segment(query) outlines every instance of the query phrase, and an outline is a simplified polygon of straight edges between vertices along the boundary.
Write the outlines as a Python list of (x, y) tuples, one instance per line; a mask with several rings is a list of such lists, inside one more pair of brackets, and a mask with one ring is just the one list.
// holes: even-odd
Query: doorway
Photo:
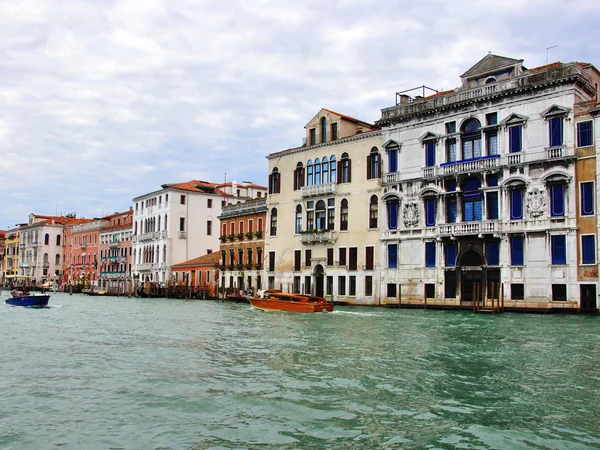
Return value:
[(597, 302), (596, 289), (596, 284), (580, 284), (580, 311), (591, 312), (598, 310)]
[(317, 264), (319, 265), (316, 265), (314, 270), (315, 280), (315, 295), (319, 297), (324, 297), (324, 270), (322, 266), (323, 265)]

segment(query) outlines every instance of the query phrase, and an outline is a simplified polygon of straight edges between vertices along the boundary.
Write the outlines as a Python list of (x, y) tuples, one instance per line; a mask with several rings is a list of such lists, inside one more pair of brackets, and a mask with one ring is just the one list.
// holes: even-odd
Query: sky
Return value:
[(255, 0), (240, 1), (162, 0), (0, 0), (0, 190), (0, 230), (26, 222), (29, 214), (54, 215), (76, 213), (77, 217), (98, 217), (130, 208), (133, 198), (160, 189), (160, 185), (196, 179), (215, 182), (248, 180), (266, 186), (268, 165), (265, 155), (302, 144), (306, 124), (322, 107), (372, 123), (380, 118), (380, 109), (395, 105), (395, 92), (423, 85), (444, 91), (459, 86), (461, 74), (490, 52), (519, 59), (529, 68), (556, 61), (585, 61), (600, 67), (596, 1), (536, 0), (369, 1)]

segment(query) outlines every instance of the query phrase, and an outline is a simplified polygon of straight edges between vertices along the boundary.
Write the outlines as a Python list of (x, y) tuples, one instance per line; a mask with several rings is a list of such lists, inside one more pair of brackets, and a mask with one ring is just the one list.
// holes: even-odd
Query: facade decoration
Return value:
[(418, 225), (419, 217), (419, 205), (415, 202), (411, 203), (404, 204), (403, 210), (403, 214), (404, 222), (405, 227), (410, 228)]
[(527, 196), (527, 210), (530, 217), (534, 219), (540, 217), (544, 215), (546, 211), (546, 205), (545, 192), (540, 188), (534, 187), (528, 191)]

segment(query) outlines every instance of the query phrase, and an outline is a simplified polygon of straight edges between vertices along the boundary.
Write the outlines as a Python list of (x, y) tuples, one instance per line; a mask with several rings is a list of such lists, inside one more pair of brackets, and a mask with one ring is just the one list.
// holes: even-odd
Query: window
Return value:
[(326, 142), (327, 132), (327, 127), (326, 118), (324, 117), (322, 117), (320, 122), (321, 126), (321, 141), (322, 143)]
[(297, 293), (297, 294), (301, 293), (301, 277), (299, 276), (294, 276), (293, 289), (292, 293)]
[(398, 245), (396, 244), (388, 244), (388, 268), (394, 268), (394, 269), (398, 267), (398, 260), (397, 256), (398, 250)]
[(349, 261), (348, 270), (357, 270), (357, 255), (358, 249), (355, 247), (351, 247), (348, 252), (349, 254)]
[(551, 257), (553, 265), (566, 265), (566, 235), (552, 235), (551, 238)]
[(562, 184), (558, 184), (554, 185), (550, 185), (551, 212), (551, 217), (560, 217), (564, 216), (565, 212), (564, 204), (565, 186)]
[(212, 235), (212, 221), (207, 221), (207, 235), (210, 236)]
[(373, 147), (370, 152), (370, 153), (367, 157), (367, 179), (375, 179), (380, 178), (381, 174), (381, 170), (380, 155), (378, 149), (375, 147)]
[(582, 264), (596, 264), (596, 259), (595, 255), (596, 251), (595, 239), (595, 235), (581, 235), (581, 246)]
[(376, 195), (372, 195), (370, 199), (369, 210), (369, 229), (373, 229), (378, 227), (378, 199)]
[(321, 164), (322, 170), (322, 184), (326, 184), (330, 182), (329, 177), (329, 166), (327, 157), (324, 157)]
[(207, 199), (207, 208), (212, 208), (213, 201), (211, 200), (213, 199)]
[(593, 140), (592, 121), (587, 121), (585, 122), (581, 122), (577, 123), (577, 147), (593, 146)]
[(323, 200), (319, 200), (316, 205), (316, 229), (319, 230), (325, 230), (326, 228), (326, 212), (325, 203)]
[(305, 267), (310, 267), (311, 265), (312, 257), (312, 253), (311, 249), (306, 249), (305, 252)]
[(515, 126), (509, 127), (508, 132), (509, 130), (509, 152), (512, 153), (522, 152), (522, 125), (517, 125)]
[(561, 146), (563, 143), (563, 117), (556, 117), (549, 120), (549, 147)]
[(566, 301), (567, 299), (567, 295), (566, 284), (553, 284), (552, 287), (552, 300), (555, 301)]
[(181, 205), (185, 205), (186, 198), (185, 195), (181, 195), (180, 198), (180, 203)]
[(397, 285), (393, 283), (388, 283), (387, 286), (387, 293), (386, 293), (388, 298), (395, 298), (397, 295)]
[(307, 173), (306, 184), (309, 186), (314, 184), (314, 167), (313, 162), (314, 161), (310, 160), (307, 163)]
[(343, 153), (341, 158), (340, 165), (340, 172), (339, 176), (338, 183), (347, 183), (351, 182), (351, 161), (347, 153)]
[(480, 132), (481, 125), (478, 119), (474, 118), (470, 118), (463, 124), (462, 131), (462, 159), (465, 160), (479, 158), (481, 157), (481, 130)]
[(329, 266), (333, 266), (334, 264), (334, 249), (332, 248), (327, 248), (327, 254), (326, 265)]
[(435, 284), (428, 283), (426, 284), (425, 285), (425, 298), (427, 298), (431, 299), (435, 298)]
[(482, 220), (482, 195), (480, 190), (481, 184), (479, 180), (475, 178), (468, 178), (463, 185), (463, 221), (477, 221)]
[(514, 300), (524, 300), (524, 284), (520, 283), (514, 283), (516, 284), (511, 284), (511, 299)]
[(294, 190), (298, 190), (302, 188), (304, 185), (304, 170), (302, 162), (298, 162), (296, 168), (294, 172)]
[(299, 234), (302, 230), (302, 208), (301, 204), (296, 206), (295, 225), (295, 234)]
[(313, 230), (314, 228), (314, 201), (310, 200), (311, 201), (307, 201), (307, 207), (306, 205), (307, 212), (306, 219), (307, 217), (306, 228), (308, 230)]
[(371, 276), (365, 276), (365, 296), (372, 296), (373, 294), (373, 277)]
[(257, 254), (257, 263), (258, 265), (262, 265), (263, 261), (262, 256), (262, 247), (258, 247), (256, 248)]
[(346, 294), (346, 277), (344, 276), (338, 276), (338, 295), (343, 296), (347, 295)]
[(426, 226), (435, 226), (436, 222), (436, 198), (429, 198), (425, 200), (425, 222)]
[(243, 234), (244, 232), (244, 223), (243, 221), (239, 221), (238, 226), (238, 234)]
[(274, 168), (273, 168), (272, 172), (269, 176), (269, 194), (276, 194), (280, 193), (280, 175), (277, 167), (276, 167)]
[(330, 182), (332, 183), (336, 183), (337, 181), (337, 163), (335, 155), (330, 156), (329, 166)]
[(269, 254), (269, 266), (268, 270), (270, 271), (274, 271), (275, 269), (275, 251), (270, 251)]
[(315, 145), (316, 143), (316, 130), (315, 128), (311, 128), (309, 131), (309, 145)]
[(328, 198), (327, 220), (327, 229), (330, 230), (334, 230), (335, 224), (335, 200), (334, 198), (330, 198), (329, 200)]
[(374, 268), (374, 247), (368, 245), (365, 249), (365, 270), (373, 270)]
[(426, 267), (435, 267), (436, 259), (436, 243), (434, 242), (426, 242), (425, 245), (425, 263)]
[(455, 223), (457, 220), (457, 204), (456, 197), (452, 196), (453, 197), (446, 197), (446, 222), (449, 223)]
[(490, 266), (499, 266), (499, 242), (489, 242), (486, 244), (487, 248), (487, 265)]
[(351, 296), (355, 296), (356, 294), (356, 276), (349, 276), (349, 295)]
[(244, 249), (240, 248), (238, 250), (238, 268), (241, 268), (243, 265), (243, 250)]
[(316, 185), (321, 184), (321, 162), (319, 158), (316, 158), (314, 164), (314, 184)]
[(435, 141), (429, 141), (424, 143), (425, 147), (425, 162), (426, 167), (430, 167), (435, 166), (436, 162), (435, 154), (436, 152), (436, 145)]
[(490, 113), (486, 114), (486, 125), (490, 126), (495, 125), (497, 125), (498, 121), (497, 120), (497, 112), (492, 112), (494, 113)]
[(397, 199), (393, 199), (387, 203), (388, 215), (388, 228), (391, 230), (396, 230), (398, 223), (398, 211), (399, 203)]
[(248, 222), (248, 231), (249, 233), (253, 233), (254, 229), (253, 228), (253, 219), (250, 219)]
[(580, 185), (580, 189), (581, 215), (587, 216), (588, 215), (593, 215), (595, 210), (594, 205), (594, 183), (590, 181), (591, 182), (582, 182)]
[(185, 218), (181, 217), (180, 220), (180, 224), (179, 231), (185, 231)]
[(399, 148), (395, 147), (387, 150), (388, 156), (388, 169), (389, 173), (396, 173), (398, 170), (398, 149)]
[(59, 246), (61, 245), (61, 235), (57, 235), (56, 238), (56, 245)]
[(489, 132), (491, 133), (487, 133), (487, 138), (486, 136), (487, 144), (487, 154), (490, 156), (497, 155), (498, 153), (498, 137), (496, 132)]
[(514, 189), (510, 191), (510, 220), (519, 220), (523, 219), (523, 189)]
[(247, 263), (250, 267), (253, 263), (253, 251), (252, 247), (248, 247), (247, 250)]
[(452, 162), (456, 162), (456, 139), (452, 138), (450, 138), (446, 140), (446, 162), (450, 163)]
[(346, 248), (342, 247), (338, 249), (339, 261), (339, 266), (346, 266), (347, 261), (346, 256)]
[(331, 140), (337, 140), (338, 138), (338, 124), (336, 123), (332, 123), (331, 126)]
[(258, 227), (257, 231), (258, 231), (262, 232), (263, 230), (263, 220), (264, 219), (260, 218), (258, 220)]
[(276, 236), (277, 234), (277, 209), (272, 207), (271, 214), (270, 232), (270, 236)]
[(444, 248), (445, 252), (445, 266), (448, 267), (453, 267), (456, 265), (457, 247), (456, 243), (447, 243)]
[(519, 236), (517, 237), (511, 237), (510, 240), (511, 262), (511, 265), (521, 266), (524, 265), (524, 238)]
[(499, 218), (498, 205), (498, 192), (490, 192), (486, 194), (487, 202), (487, 219), (492, 220), (496, 220)]
[(344, 198), (341, 202), (340, 215), (340, 230), (343, 231), (347, 231), (348, 229), (348, 200)]

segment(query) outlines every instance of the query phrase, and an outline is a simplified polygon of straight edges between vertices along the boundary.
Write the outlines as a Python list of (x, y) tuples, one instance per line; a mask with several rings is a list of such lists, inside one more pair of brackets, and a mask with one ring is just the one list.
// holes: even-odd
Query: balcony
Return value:
[(499, 155), (493, 155), (474, 159), (465, 160), (448, 163), (444, 163), (439, 166), (443, 175), (475, 172), (495, 168), (499, 166)]
[(456, 223), (442, 224), (439, 227), (439, 232), (440, 236), (455, 236), (483, 234), (489, 234), (501, 231), (500, 230), (500, 222), (497, 220), (489, 220), (487, 221), (477, 221)]
[(118, 248), (120, 244), (120, 242), (118, 241), (114, 241), (109, 243), (109, 248)]
[(326, 184), (321, 184), (315, 185), (305, 186), (301, 188), (301, 193), (302, 197), (310, 197), (326, 195), (331, 194), (337, 194), (337, 183), (328, 183)]
[(321, 243), (334, 243), (337, 239), (337, 234), (333, 231), (327, 230), (322, 231), (313, 231), (303, 232), (301, 235), (301, 241), (303, 244), (310, 245)]
[[(137, 242), (151, 241), (154, 240), (158, 239), (159, 232), (149, 232), (148, 233), (144, 233), (137, 236)], [(134, 243), (135, 241), (135, 235), (134, 237)]]
[(141, 271), (149, 271), (153, 269), (155, 265), (152, 263), (144, 263), (142, 264), (137, 264), (135, 267), (136, 270)]

